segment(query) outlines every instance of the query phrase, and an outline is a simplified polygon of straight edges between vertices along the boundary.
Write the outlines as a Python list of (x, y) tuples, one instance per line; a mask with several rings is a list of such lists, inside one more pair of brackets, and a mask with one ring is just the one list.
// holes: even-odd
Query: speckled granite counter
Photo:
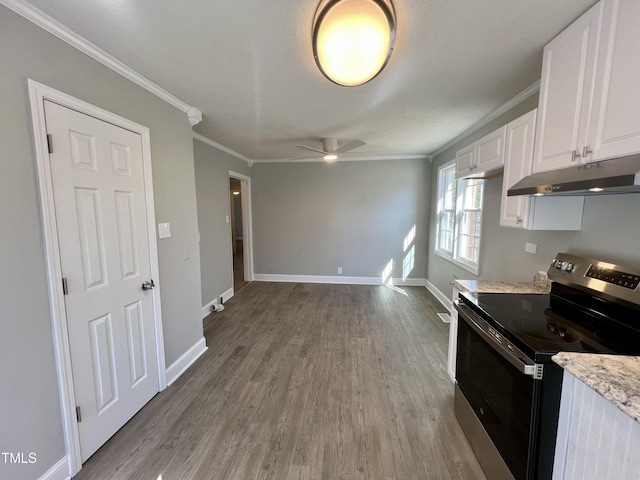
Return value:
[(559, 365), (635, 420), (640, 423), (640, 357), (582, 353), (561, 352), (552, 357), (553, 361)]
[(497, 281), (475, 280), (468, 280), (456, 279), (451, 282), (451, 285), (462, 292), (500, 293), (522, 293), (527, 294), (531, 293), (536, 294), (543, 294), (548, 292), (548, 288), (543, 288), (534, 286), (533, 283), (523, 282), (505, 282)]

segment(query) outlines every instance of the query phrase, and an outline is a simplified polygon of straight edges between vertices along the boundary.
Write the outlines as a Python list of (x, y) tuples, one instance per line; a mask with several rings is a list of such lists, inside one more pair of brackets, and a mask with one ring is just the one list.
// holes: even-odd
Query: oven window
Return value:
[(534, 380), (519, 371), (506, 360), (486, 341), (471, 328), (461, 316), (459, 323), (457, 350), (456, 379), (462, 392), (482, 424), (514, 476), (518, 480), (523, 480), (527, 477), (531, 417), (533, 408)]

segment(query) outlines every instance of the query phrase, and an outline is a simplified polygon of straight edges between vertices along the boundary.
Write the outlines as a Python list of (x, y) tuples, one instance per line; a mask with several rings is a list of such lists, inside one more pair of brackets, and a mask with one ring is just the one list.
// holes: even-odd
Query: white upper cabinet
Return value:
[(595, 81), (593, 113), (589, 128), (588, 138), (583, 147), (586, 161), (596, 161), (640, 152), (640, 76), (640, 2), (636, 0), (605, 0), (601, 41), (598, 57)]
[(506, 134), (506, 125), (489, 134), (479, 140), (475, 143), (476, 173), (487, 172), (502, 167), (504, 164), (505, 142)]
[(528, 223), (528, 210), (530, 199), (529, 195), (508, 197), (507, 192), (514, 184), (531, 173), (537, 110), (533, 110), (508, 124), (506, 132), (506, 146), (500, 221), (500, 225), (521, 228), (525, 228)]
[(536, 125), (537, 110), (534, 110), (507, 124), (506, 129), (506, 142), (503, 184), (500, 219), (500, 226), (532, 230), (581, 230), (584, 205), (584, 197), (576, 196), (567, 197), (551, 196), (536, 197), (527, 195), (507, 197), (507, 190), (520, 180), (531, 173)]
[(475, 148), (475, 144), (472, 144), (456, 152), (456, 178), (463, 178), (472, 174), (473, 174), (475, 165), (475, 157), (474, 152)]
[(578, 154), (585, 134), (580, 131), (590, 114), (591, 93), (594, 79), (595, 67), (602, 17), (602, 3), (598, 3), (547, 45), (544, 49), (535, 153), (532, 172), (536, 173), (570, 166), (579, 160)]
[(504, 165), (506, 126), (503, 126), (472, 144), (460, 150), (456, 154), (456, 178), (475, 177), (482, 177), (488, 172), (500, 168)]
[(602, 0), (546, 46), (544, 52), (535, 153), (533, 168), (534, 173), (561, 168), (575, 164), (608, 159), (640, 152), (640, 116), (636, 113), (640, 107), (640, 70), (638, 66), (638, 53), (640, 49), (640, 30), (637, 23), (640, 18), (640, 2), (636, 0)]

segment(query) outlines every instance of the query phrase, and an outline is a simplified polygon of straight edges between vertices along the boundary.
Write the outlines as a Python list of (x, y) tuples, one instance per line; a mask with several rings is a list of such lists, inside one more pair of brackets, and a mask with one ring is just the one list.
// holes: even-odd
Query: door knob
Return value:
[(153, 289), (155, 286), (153, 279), (149, 280), (151, 281), (146, 281), (142, 283), (142, 290), (145, 291)]

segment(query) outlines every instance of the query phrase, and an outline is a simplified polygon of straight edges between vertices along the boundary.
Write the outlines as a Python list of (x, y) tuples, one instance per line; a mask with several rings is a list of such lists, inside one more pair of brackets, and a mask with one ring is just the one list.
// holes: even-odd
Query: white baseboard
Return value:
[[(340, 284), (363, 285), (382, 285), (383, 283), (380, 277), (364, 277), (342, 276), (323, 276), (301, 275), (260, 274), (254, 274), (254, 281), (275, 282), (306, 283)], [(392, 285), (397, 286), (425, 286), (427, 279), (413, 278), (408, 278), (403, 281), (400, 277), (392, 280)]]
[(450, 311), (452, 307), (452, 303), (451, 299), (437, 288), (433, 283), (426, 279), (426, 287), (430, 293), (432, 293), (441, 304), (449, 311)]
[[(219, 301), (220, 295), (217, 298), (211, 301), (201, 308), (202, 320), (211, 313), (211, 307), (220, 303)], [(223, 302), (227, 301), (234, 296), (234, 289), (230, 288), (222, 294)]]
[(169, 386), (177, 380), (207, 349), (205, 338), (203, 337), (171, 365), (166, 370), (167, 386)]
[(68, 456), (65, 456), (54, 465), (37, 480), (68, 480), (71, 478), (69, 474), (69, 460)]

